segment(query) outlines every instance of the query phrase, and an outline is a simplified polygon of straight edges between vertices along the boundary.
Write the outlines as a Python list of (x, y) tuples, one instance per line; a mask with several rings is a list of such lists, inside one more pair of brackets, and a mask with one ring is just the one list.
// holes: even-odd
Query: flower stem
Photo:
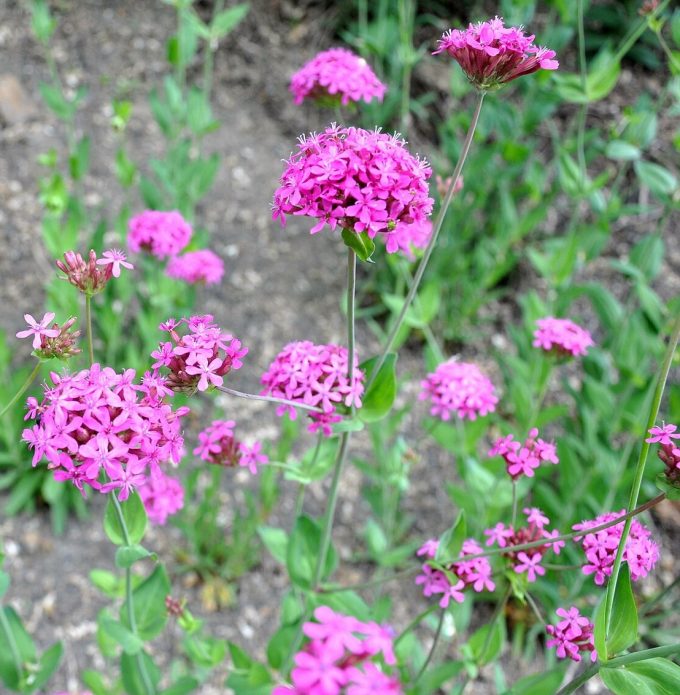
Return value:
[(323, 413), (322, 409), (318, 407), (309, 405), (295, 401), (270, 396), (247, 393), (223, 386), (217, 386), (216, 389), (224, 393), (238, 397), (250, 400), (262, 401), (275, 403), (290, 406), (301, 409), (319, 413)]
[[(653, 399), (646, 426), (645, 433), (654, 426), (657, 418), (668, 375), (678, 342), (680, 338), (680, 313), (674, 323), (671, 335), (659, 373)], [(608, 635), (612, 614), (614, 598), (624, 551), (632, 523), (632, 515), (628, 515), (622, 533), (607, 589), (605, 608), (605, 635)], [(633, 510), (637, 503), (648, 456), (650, 445), (647, 441), (643, 441), (636, 468), (634, 480), (629, 499), (628, 509)]]
[[(339, 488), (339, 483), (346, 459), (351, 432), (342, 432), (335, 461), (332, 481), (323, 522), (323, 526), (320, 549), (314, 574), (313, 588), (317, 591), (321, 581), (331, 541), (332, 530)], [(348, 358), (347, 374), (348, 384), (352, 383), (354, 368), (355, 340), (354, 320), (355, 316), (356, 257), (355, 251), (348, 249), (347, 284), (347, 326)], [(352, 405), (352, 414), (355, 409)]]
[(413, 681), (412, 685), (416, 684), (425, 672), (432, 660), (442, 631), (446, 610), (442, 609), (440, 615), (438, 625), (428, 654), (424, 662)]
[(92, 326), (91, 303), (91, 296), (87, 293), (85, 296), (85, 313), (89, 360), (91, 366), (94, 362), (93, 337)]
[(398, 635), (394, 641), (394, 647), (396, 647), (400, 641), (418, 625), (423, 621), (422, 620), (433, 612), (438, 608), (438, 604), (433, 604), (422, 612), (408, 624), (406, 628)]
[(435, 245), (453, 196), (456, 185), (461, 173), (469, 151), (482, 107), (485, 92), (479, 91), (476, 107), (463, 144), (459, 158), (452, 175), (450, 183), (434, 224), (433, 231), (399, 315), (390, 332), (383, 350), (366, 385), (366, 392), (370, 389), (387, 357), (417, 292)]
[(14, 405), (30, 386), (40, 370), (41, 363), (39, 360), (29, 376), (11, 400), (0, 412), (0, 418)]
[[(131, 567), (126, 567), (125, 572), (125, 590), (127, 610), (127, 614), (130, 630), (135, 636), (139, 636), (136, 623), (132, 586), (132, 574)], [(126, 546), (131, 546), (130, 538), (125, 518), (119, 502), (115, 495), (115, 492), (111, 492), (110, 495)], [(145, 690), (150, 695), (156, 695), (156, 690), (146, 669), (146, 665), (141, 654), (137, 654), (136, 658), (140, 676)]]

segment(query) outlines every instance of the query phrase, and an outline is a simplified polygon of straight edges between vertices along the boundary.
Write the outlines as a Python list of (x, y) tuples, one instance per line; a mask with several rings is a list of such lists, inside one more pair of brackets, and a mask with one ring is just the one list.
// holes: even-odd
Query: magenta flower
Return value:
[(580, 614), (576, 607), (572, 607), (568, 610), (559, 607), (556, 612), (558, 616), (564, 619), (555, 625), (546, 625), (546, 632), (552, 637), (546, 643), (547, 648), (556, 647), (557, 657), (561, 659), (569, 658), (576, 662), (581, 662), (581, 652), (589, 652), (591, 662), (595, 662), (597, 658), (597, 653), (595, 649), (593, 633), (594, 627), (590, 620)]
[(166, 269), (166, 274), (170, 277), (178, 279), (190, 284), (216, 284), (220, 282), (224, 274), (224, 264), (220, 257), (208, 249), (203, 249), (188, 252), (170, 259)]
[[(587, 560), (581, 568), (584, 575), (594, 575), (594, 580), (597, 585), (603, 585), (611, 573), (622, 534), (624, 522), (595, 533), (588, 532), (589, 529), (611, 521), (625, 514), (624, 510), (600, 515), (592, 520), (585, 521), (573, 526), (574, 530), (586, 532), (582, 536), (574, 538), (576, 542), (580, 542)], [(635, 518), (632, 523), (623, 554), (623, 560), (628, 562), (631, 578), (634, 582), (644, 577), (653, 569), (659, 557), (659, 547), (651, 537), (651, 533)]]
[(43, 317), (40, 322), (36, 321), (33, 316), (25, 313), (24, 318), (29, 327), (27, 330), (20, 331), (16, 333), (16, 337), (21, 339), (33, 336), (32, 347), (36, 350), (40, 348), (42, 342), (41, 337), (50, 338), (55, 338), (60, 335), (60, 330), (47, 328), (56, 315), (53, 312), (47, 312)]
[(585, 355), (588, 348), (594, 345), (591, 334), (587, 331), (568, 319), (561, 319), (548, 316), (536, 321), (538, 327), (534, 333), (533, 347), (538, 347), (548, 352), (552, 352), (562, 357)]
[(447, 422), (454, 413), (461, 421), (466, 418), (473, 420), (494, 411), (498, 401), (494, 385), (481, 371), (478, 366), (472, 363), (460, 362), (454, 357), (440, 365), (421, 382), (422, 391), (419, 395), (419, 400), (429, 399), (431, 403), (430, 414)]
[(520, 551), (517, 556), (519, 562), (515, 564), (514, 569), (516, 573), (527, 573), (527, 578), (529, 582), (535, 582), (538, 575), (545, 575), (545, 569), (540, 564), (543, 555), (539, 552), (534, 552), (530, 555), (525, 552)]
[(176, 256), (188, 245), (193, 232), (191, 227), (178, 211), (165, 211), (147, 210), (129, 219), (127, 243), (131, 251), (136, 252), (144, 251), (151, 254), (160, 260)]
[(112, 275), (116, 278), (120, 277), (121, 267), (133, 270), (134, 266), (126, 260), (126, 255), (123, 251), (112, 249), (113, 250), (106, 251), (102, 254), (102, 258), (97, 260), (98, 265), (112, 265)]
[(317, 220), (310, 233), (317, 233), (327, 225), (333, 230), (339, 227), (356, 232), (366, 231), (371, 239), (381, 232), (392, 251), (396, 251), (401, 244), (391, 244), (388, 239), (390, 233), (409, 234), (412, 226), (421, 231), (432, 210), (433, 200), (429, 196), (428, 181), (432, 171), (426, 163), (409, 153), (403, 140), (380, 132), (332, 125), (323, 133), (300, 138), (298, 151), (290, 157), (274, 196), (273, 219), (280, 218), (283, 227), (288, 214), (309, 216)]
[(312, 99), (324, 103), (340, 103), (346, 106), (349, 102), (370, 101), (375, 98), (382, 101), (387, 88), (377, 77), (365, 60), (345, 48), (334, 48), (319, 53), (292, 76), (289, 89), (293, 93), (295, 103), (300, 104), (306, 99)]
[(680, 433), (675, 430), (677, 430), (677, 426), (673, 424), (665, 424), (661, 427), (655, 426), (649, 430), (650, 437), (645, 440), (648, 443), (657, 443), (668, 446), (674, 446), (673, 441), (672, 440), (680, 438)]
[(680, 487), (680, 446), (673, 441), (680, 438), (676, 425), (669, 424), (662, 427), (654, 427), (649, 430), (650, 437), (644, 440), (649, 443), (659, 443), (660, 447), (657, 453), (660, 460), (664, 463), (666, 468), (664, 474), (667, 482), (676, 487)]
[(539, 431), (535, 428), (531, 428), (528, 437), (523, 444), (515, 440), (512, 434), (497, 440), (492, 448), (488, 453), (489, 457), (501, 456), (505, 459), (507, 472), (515, 482), (522, 475), (533, 478), (535, 470), (543, 463), (547, 462), (558, 465), (559, 461), (554, 443), (547, 442), (537, 437)]
[(180, 481), (167, 475), (159, 468), (155, 468), (138, 489), (139, 494), (143, 503), (148, 517), (152, 523), (159, 525), (165, 525), (168, 517), (175, 514), (184, 507), (184, 491)]
[(262, 446), (260, 442), (255, 442), (250, 445), (236, 439), (234, 433), (235, 421), (214, 420), (211, 425), (199, 433), (199, 446), (194, 449), (193, 453), (203, 460), (212, 464), (230, 467), (239, 466), (248, 468), (252, 474), (257, 474), (259, 466), (267, 463), (269, 459), (262, 451)]
[[(364, 372), (358, 368), (358, 359), (355, 355), (352, 383), (347, 380), (347, 364), (348, 356), (346, 348), (333, 344), (317, 345), (309, 341), (301, 341), (288, 344), (276, 357), (260, 380), (264, 387), (261, 393), (322, 408), (324, 413), (310, 413), (311, 424), (307, 428), (313, 432), (320, 428), (325, 436), (331, 436), (332, 432), (331, 424), (342, 419), (336, 412), (340, 405), (361, 407), (361, 399), (364, 389)], [(280, 417), (287, 412), (292, 420), (296, 418), (295, 407), (283, 405), (278, 407), (276, 412)]]
[(191, 375), (199, 375), (199, 380), (196, 388), (200, 391), (206, 391), (211, 383), (214, 386), (221, 386), (223, 383), (223, 377), (217, 372), (221, 368), (223, 363), (221, 359), (214, 359), (209, 364), (206, 357), (201, 354), (196, 364), (186, 366), (186, 374)]
[(502, 19), (497, 17), (489, 21), (469, 25), (467, 30), (457, 30), (451, 29), (443, 35), (434, 54), (445, 52), (457, 61), (472, 84), (479, 89), (484, 91), (497, 88), (504, 84), (521, 76), (530, 74), (540, 69), (554, 70), (559, 67), (554, 51), (533, 45), (534, 35), (525, 35), (521, 28), (513, 27), (505, 27)]

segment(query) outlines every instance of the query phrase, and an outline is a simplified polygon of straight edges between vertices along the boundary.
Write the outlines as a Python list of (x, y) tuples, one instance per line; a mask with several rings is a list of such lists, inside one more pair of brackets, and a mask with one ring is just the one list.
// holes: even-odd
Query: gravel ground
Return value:
[[(249, 366), (234, 381), (235, 387), (254, 391), (257, 377), (282, 345), (293, 339), (342, 342), (344, 323), (338, 300), (344, 284), (344, 252), (324, 235), (308, 236), (308, 223), (294, 219), (284, 233), (270, 219), (269, 207), (282, 159), (294, 148), (295, 134), (324, 125), (315, 111), (294, 109), (286, 93), (288, 76), (301, 61), (331, 40), (324, 32), (327, 17), (319, 7), (305, 11), (286, 1), (255, 0), (248, 20), (218, 51), (215, 72), (216, 117), (225, 125), (208, 138), (208, 147), (221, 155), (222, 163), (214, 188), (196, 215), (210, 232), (214, 249), (227, 260), (228, 274), (220, 288), (203, 292), (197, 304), (250, 346)], [(55, 58), (69, 88), (87, 85), (89, 92), (77, 126), (93, 136), (92, 166), (83, 186), (89, 207), (104, 214), (116, 210), (122, 200), (110, 187), (116, 138), (109, 126), (111, 98), (125, 85), (135, 106), (128, 137), (137, 162), (144, 162), (161, 152), (161, 137), (150, 114), (145, 92), (166, 72), (164, 41), (175, 26), (171, 9), (157, 2), (61, 0), (58, 4), (59, 27), (55, 39)], [(14, 79), (22, 91), (0, 79), (10, 93), (0, 124), (0, 306), (0, 328), (12, 333), (22, 327), (22, 313), (39, 313), (42, 300), (41, 278), (53, 272), (41, 242), (37, 155), (63, 143), (61, 125), (40, 105), (38, 83), (49, 75), (41, 50), (29, 33), (29, 18), (20, 3), (0, 3), (0, 46), (3, 75)], [(94, 643), (96, 610), (106, 604), (88, 582), (88, 567), (113, 568), (113, 550), (100, 529), (101, 500), (93, 500), (91, 519), (70, 523), (64, 537), (54, 539), (46, 515), (0, 518), (0, 530), (13, 583), (8, 596), (42, 646), (63, 638), (66, 648), (65, 661), (51, 685), (56, 689), (76, 688), (78, 672), (86, 667), (106, 668)], [(254, 573), (239, 583), (237, 606), (205, 617), (213, 635), (235, 640), (259, 656), (274, 625), (287, 579), (267, 553)], [(422, 535), (434, 534), (446, 526), (451, 504), (441, 484), (451, 464), (448, 456), (419, 437), (411, 441), (419, 454), (406, 504), (416, 514), (415, 530)], [(360, 475), (350, 468), (345, 477), (335, 538), (342, 558), (348, 558), (356, 546), (354, 528), (362, 508)], [(274, 437), (278, 426), (269, 406), (232, 401), (229, 412), (254, 436)], [(153, 529), (145, 544), (170, 559), (180, 540), (176, 530)], [(400, 595), (394, 622), (398, 629), (424, 604), (413, 588)], [(661, 291), (666, 296), (677, 292), (680, 252), (676, 243), (669, 253)], [(271, 524), (290, 525), (293, 491), (289, 487)], [(187, 596), (193, 612), (202, 614), (197, 590), (176, 579), (177, 593)], [(315, 514), (323, 510), (324, 490), (313, 485), (307, 503)], [(402, 371), (418, 377), (421, 367), (415, 357), (405, 354), (400, 361)], [(338, 579), (353, 583), (367, 573), (354, 565), (343, 570)], [(218, 685), (226, 673), (220, 670), (201, 691), (207, 695), (225, 691)], [(154, 644), (155, 653), (168, 656), (173, 636), (170, 632)], [(375, 348), (374, 338), (359, 328), (359, 348), (366, 353)], [(612, 253), (624, 252), (636, 235), (630, 233)], [(414, 400), (416, 379), (400, 397)], [(662, 522), (671, 530), (678, 522), (672, 515)], [(244, 483), (246, 477), (236, 473), (235, 484)], [(677, 221), (668, 238), (677, 238)], [(368, 444), (358, 437), (359, 452)], [(480, 685), (476, 693), (493, 692)]]

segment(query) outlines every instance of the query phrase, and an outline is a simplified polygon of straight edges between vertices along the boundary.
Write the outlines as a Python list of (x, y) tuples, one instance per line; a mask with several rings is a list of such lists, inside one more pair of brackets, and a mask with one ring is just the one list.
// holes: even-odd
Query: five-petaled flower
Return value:
[(47, 312), (43, 317), (40, 322), (36, 321), (33, 316), (25, 313), (24, 318), (29, 327), (27, 330), (20, 331), (16, 333), (16, 337), (21, 339), (33, 336), (32, 348), (39, 349), (41, 345), (41, 335), (50, 338), (55, 338), (60, 335), (60, 330), (47, 328), (54, 318), (55, 314), (51, 312)]

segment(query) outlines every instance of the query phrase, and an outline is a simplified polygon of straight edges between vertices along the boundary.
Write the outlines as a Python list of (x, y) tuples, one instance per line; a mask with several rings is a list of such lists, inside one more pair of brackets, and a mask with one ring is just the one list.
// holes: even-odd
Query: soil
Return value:
[[(322, 5), (294, 3), (285, 0), (253, 0), (249, 17), (217, 52), (215, 68), (215, 117), (225, 125), (208, 138), (208, 147), (220, 155), (222, 163), (214, 187), (196, 214), (210, 234), (212, 248), (227, 261), (227, 276), (218, 289), (203, 291), (196, 309), (215, 314), (216, 320), (250, 347), (249, 366), (233, 379), (232, 386), (255, 392), (258, 376), (285, 343), (303, 338), (323, 342), (343, 342), (344, 322), (339, 300), (344, 286), (344, 252), (324, 234), (309, 237), (307, 221), (293, 219), (283, 233), (270, 217), (270, 203), (283, 159), (293, 150), (298, 133), (321, 128), (326, 122), (315, 110), (294, 108), (287, 92), (288, 76), (316, 51), (331, 45), (329, 11)], [(92, 136), (91, 168), (83, 186), (91, 212), (110, 216), (121, 203), (110, 167), (118, 141), (109, 124), (111, 99), (123, 90), (134, 105), (128, 136), (135, 161), (143, 164), (161, 152), (162, 138), (151, 116), (146, 93), (167, 71), (165, 42), (176, 26), (173, 9), (159, 2), (62, 0), (54, 3), (59, 24), (54, 40), (56, 62), (68, 88), (86, 85), (89, 93), (78, 117), (78, 129)], [(0, 47), (3, 73), (15, 81), (0, 87), (0, 100), (12, 103), (0, 115), (0, 327), (11, 335), (22, 327), (23, 313), (39, 314), (44, 300), (41, 279), (54, 272), (40, 237), (41, 210), (36, 182), (45, 173), (35, 159), (52, 147), (63, 153), (64, 132), (60, 123), (41, 105), (38, 84), (49, 77), (42, 50), (30, 34), (30, 20), (22, 2), (0, 3)], [(49, 690), (78, 689), (78, 673), (85, 668), (107, 669), (95, 644), (96, 612), (107, 603), (90, 584), (87, 571), (93, 567), (114, 570), (112, 548), (101, 530), (102, 500), (92, 500), (90, 519), (70, 522), (63, 537), (53, 537), (47, 514), (0, 518), (0, 529), (12, 582), (8, 597), (42, 647), (62, 638), (66, 657)], [(234, 640), (259, 657), (276, 622), (286, 578), (275, 561), (264, 551), (261, 564), (238, 584), (237, 604), (216, 614), (204, 613), (197, 590), (175, 576), (177, 595), (187, 596), (192, 612), (205, 619), (210, 634)], [(407, 508), (417, 512), (414, 535), (429, 536), (448, 525), (451, 505), (441, 483), (450, 465), (447, 455), (422, 440), (412, 442), (419, 454), (407, 499)], [(348, 468), (342, 489), (335, 538), (342, 559), (348, 559), (356, 549), (353, 523), (364, 513), (359, 472)], [(220, 403), (252, 437), (274, 438), (279, 428), (270, 406), (223, 399)], [(181, 540), (176, 529), (154, 528), (144, 543), (170, 562)], [(399, 631), (424, 604), (414, 587), (398, 603), (393, 623)], [(285, 484), (283, 501), (270, 523), (289, 528), (295, 489)], [(676, 292), (680, 252), (675, 244), (667, 257), (665, 296)], [(309, 510), (318, 514), (324, 506), (324, 488), (314, 485), (307, 500)], [(222, 693), (226, 668), (217, 670), (200, 693)], [(366, 567), (346, 565), (338, 578), (351, 584), (366, 576)], [(403, 374), (423, 375), (418, 357), (405, 353), (400, 363)], [(174, 636), (171, 631), (152, 646), (160, 661), (168, 658)], [(376, 348), (373, 335), (359, 327), (359, 349), (367, 354)], [(415, 400), (416, 377), (400, 397)], [(495, 692), (490, 683), (475, 688), (475, 693)], [(248, 476), (234, 474), (234, 486), (242, 485)], [(624, 253), (630, 242), (628, 238), (615, 253)], [(516, 664), (509, 667), (518, 675), (525, 666)], [(677, 240), (677, 223), (668, 238)], [(358, 436), (360, 451), (368, 442)]]

